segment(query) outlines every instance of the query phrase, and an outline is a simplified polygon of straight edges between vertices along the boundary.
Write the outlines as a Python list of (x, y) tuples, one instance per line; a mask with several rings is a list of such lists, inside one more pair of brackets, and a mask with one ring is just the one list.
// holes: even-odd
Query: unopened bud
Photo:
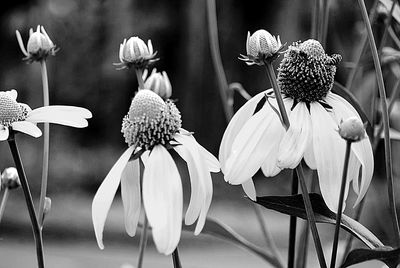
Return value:
[(44, 216), (45, 216), (49, 213), (51, 209), (51, 205), (52, 203), (50, 198), (49, 197), (45, 197), (44, 206)]
[(149, 77), (145, 80), (144, 87), (145, 89), (149, 89), (156, 93), (162, 98), (165, 100), (170, 98), (172, 93), (172, 87), (169, 79), (165, 71), (164, 70), (161, 74), (159, 71), (158, 73), (156, 69), (153, 69), (153, 70)]
[(124, 41), (120, 46), (119, 55), (120, 63), (116, 63), (117, 66), (123, 66), (119, 69), (129, 68), (133, 66), (138, 69), (142, 69), (147, 67), (150, 64), (158, 60), (155, 58), (156, 54), (153, 50), (151, 40), (148, 40), (147, 46), (144, 41), (138, 37), (132, 37), (128, 39), (128, 42), (125, 38)]
[(19, 187), (21, 185), (18, 173), (15, 167), (9, 167), (4, 170), (1, 175), (1, 186), (2, 188), (15, 189)]
[(365, 138), (366, 134), (364, 125), (361, 120), (357, 117), (351, 117), (344, 120), (342, 120), (339, 126), (339, 133), (342, 138), (348, 141), (355, 142), (359, 141)]

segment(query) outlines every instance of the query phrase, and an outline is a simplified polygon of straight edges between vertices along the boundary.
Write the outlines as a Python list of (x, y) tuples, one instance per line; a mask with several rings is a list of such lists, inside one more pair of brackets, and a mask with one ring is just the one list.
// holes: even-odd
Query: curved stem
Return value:
[[(290, 216), (289, 237), (288, 261), (288, 268), (293, 268), (294, 266), (295, 255), (296, 237), (297, 217), (293, 216)], [(297, 173), (293, 171), (292, 178), (292, 190), (291, 194), (294, 195), (298, 193), (298, 180)]]
[(9, 196), (9, 188), (7, 187), (4, 192), (2, 200), (0, 206), (0, 223), (1, 223), (5, 211), (5, 207)]
[(378, 52), (376, 47), (372, 30), (370, 23), (369, 23), (367, 11), (363, 0), (358, 0), (359, 6), (360, 6), (363, 20), (366, 27), (371, 50), (375, 67), (375, 72), (376, 72), (381, 105), (383, 121), (384, 129), (385, 158), (385, 163), (387, 184), (388, 188), (389, 203), (391, 214), (391, 218), (396, 240), (396, 245), (400, 247), (400, 230), (397, 215), (395, 199), (395, 195), (393, 187), (393, 176), (392, 163), (391, 148), (389, 132), (389, 121), (388, 110), (386, 100), (386, 95), (383, 78), (382, 72), (379, 59)]
[(144, 70), (140, 69), (135, 68), (135, 71), (136, 75), (139, 88), (139, 90), (142, 89), (144, 89), (144, 83), (142, 75), (143, 75), (143, 71)]
[[(321, 243), (316, 225), (315, 215), (314, 214), (309, 196), (304, 174), (301, 164), (296, 167), (296, 170), (299, 180), (303, 198), (308, 221), (309, 222), (319, 262), (321, 268), (327, 268), (326, 262), (324, 257)], [(267, 75), (273, 87), (279, 110), (281, 114), (283, 123), (286, 129), (289, 129), (290, 123), (285, 108), (279, 87), (277, 83), (276, 78), (271, 62), (267, 61), (266, 60), (265, 64), (267, 71)]]
[(41, 228), (40, 228), (33, 203), (31, 194), (28, 183), (23, 166), (18, 149), (15, 139), (13, 130), (10, 131), (8, 142), (11, 152), (20, 178), (21, 184), (24, 194), (30, 218), (36, 245), (37, 260), (39, 268), (44, 268), (44, 261), (43, 246)]
[(347, 141), (346, 144), (346, 149), (344, 161), (344, 165), (343, 169), (341, 185), (339, 198), (338, 209), (336, 216), (336, 220), (334, 237), (332, 251), (331, 263), (330, 267), (335, 268), (336, 258), (337, 254), (338, 240), (339, 236), (341, 219), (342, 215), (343, 205), (344, 196), (346, 184), (348, 167), (351, 148), (351, 141)]
[[(49, 165), (49, 123), (44, 123), (44, 132), (43, 139), (44, 137), (43, 150), (42, 169), (41, 188), (39, 205), (39, 209), (38, 218), (41, 229), (43, 228), (45, 199), (47, 192), (48, 173)], [(40, 60), (41, 67), (41, 71), (43, 90), (43, 106), (49, 106), (49, 95), (48, 78), (46, 64), (45, 60)]]
[(172, 254), (172, 256), (174, 268), (182, 268), (181, 262), (180, 261), (178, 247), (176, 247), (176, 248)]
[(144, 216), (144, 221), (143, 225), (142, 230), (139, 247), (139, 254), (138, 259), (137, 268), (141, 268), (143, 263), (144, 253), (147, 245), (148, 235), (148, 220), (145, 214)]

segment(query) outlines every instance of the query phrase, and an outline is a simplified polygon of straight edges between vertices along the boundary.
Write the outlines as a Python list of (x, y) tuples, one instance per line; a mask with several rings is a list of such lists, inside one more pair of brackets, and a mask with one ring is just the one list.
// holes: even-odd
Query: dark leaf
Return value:
[(381, 247), (374, 249), (355, 249), (349, 253), (341, 267), (344, 268), (356, 264), (371, 260), (378, 260), (383, 262), (390, 268), (396, 268), (400, 262), (400, 248), (394, 249), (387, 247)]
[[(257, 197), (257, 203), (267, 208), (289, 215), (299, 217), (303, 219), (307, 219), (306, 213), (302, 196), (303, 195), (299, 194), (298, 195), (286, 196), (271, 196)], [(374, 248), (382, 247), (383, 245), (381, 241), (365, 227), (358, 222), (343, 214), (342, 216), (341, 227), (359, 239), (369, 247)], [(310, 193), (309, 195), (317, 223), (324, 223), (335, 224), (337, 215), (328, 208), (320, 195), (315, 193)]]

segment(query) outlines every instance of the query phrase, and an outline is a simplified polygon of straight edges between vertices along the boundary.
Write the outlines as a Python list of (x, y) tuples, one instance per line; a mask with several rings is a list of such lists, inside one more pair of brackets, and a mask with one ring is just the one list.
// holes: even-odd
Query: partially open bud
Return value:
[(23, 43), (22, 38), (18, 30), (16, 31), (16, 35), (21, 49), (25, 56), (24, 60), (28, 60), (29, 62), (38, 61), (44, 60), (48, 55), (54, 56), (57, 51), (56, 47), (51, 40), (48, 35), (43, 26), (38, 25), (35, 32), (31, 28), (26, 50)]
[(1, 175), (1, 188), (7, 188), (11, 190), (12, 189), (18, 188), (21, 185), (18, 173), (15, 167), (9, 167), (4, 170)]
[(138, 69), (144, 69), (150, 64), (158, 60), (155, 57), (158, 52), (153, 52), (153, 48), (152, 45), (151, 40), (148, 40), (148, 44), (146, 45), (143, 40), (136, 36), (128, 39), (128, 42), (125, 38), (122, 44), (120, 44), (119, 56), (120, 62), (113, 65), (122, 66), (118, 69), (123, 69), (132, 67), (132, 66)]
[(165, 100), (170, 98), (172, 94), (172, 87), (169, 79), (165, 71), (164, 70), (161, 74), (159, 71), (158, 73), (156, 69), (153, 69), (151, 74), (146, 79), (147, 69), (145, 70), (144, 79), (145, 79), (144, 88), (147, 89), (151, 90), (157, 94), (162, 98)]
[(344, 120), (342, 120), (339, 126), (339, 133), (342, 138), (348, 141), (355, 142), (359, 141), (365, 138), (366, 134), (364, 125), (361, 120), (357, 117), (351, 117)]
[(247, 55), (240, 55), (242, 56), (241, 60), (245, 61), (249, 65), (254, 65), (252, 64), (263, 65), (267, 61), (273, 61), (277, 57), (279, 52), (283, 47), (280, 40), (279, 36), (276, 38), (269, 33), (268, 31), (264, 30), (259, 30), (252, 34), (251, 36), (249, 31), (248, 34), (246, 44), (246, 49)]

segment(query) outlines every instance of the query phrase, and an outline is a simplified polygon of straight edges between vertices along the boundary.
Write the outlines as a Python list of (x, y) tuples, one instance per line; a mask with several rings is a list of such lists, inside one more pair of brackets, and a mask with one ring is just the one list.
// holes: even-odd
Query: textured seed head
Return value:
[(13, 122), (25, 120), (28, 111), (27, 107), (22, 105), (16, 101), (16, 92), (17, 91), (13, 90), (12, 91), (2, 92), (0, 92), (0, 125), (2, 125), (6, 127), (10, 126)]
[(297, 101), (310, 102), (319, 101), (323, 99), (331, 89), (334, 81), (334, 77), (336, 70), (336, 65), (341, 61), (341, 56), (336, 54), (330, 56), (326, 55), (321, 45), (318, 41), (310, 39), (302, 43), (295, 43), (288, 48), (278, 70), (278, 82), (283, 93)]
[(180, 113), (174, 104), (169, 100), (164, 102), (160, 96), (149, 90), (145, 89), (138, 92), (132, 101), (129, 112), (123, 119), (122, 128), (121, 132), (123, 133), (126, 143), (130, 146), (134, 145), (142, 148), (148, 150), (159, 144), (166, 145), (173, 139), (173, 135), (178, 132), (181, 126), (181, 118)]
[(364, 126), (361, 120), (357, 117), (351, 117), (344, 120), (342, 120), (339, 126), (339, 133), (342, 138), (349, 141), (356, 142), (361, 140), (365, 138), (366, 134)]

